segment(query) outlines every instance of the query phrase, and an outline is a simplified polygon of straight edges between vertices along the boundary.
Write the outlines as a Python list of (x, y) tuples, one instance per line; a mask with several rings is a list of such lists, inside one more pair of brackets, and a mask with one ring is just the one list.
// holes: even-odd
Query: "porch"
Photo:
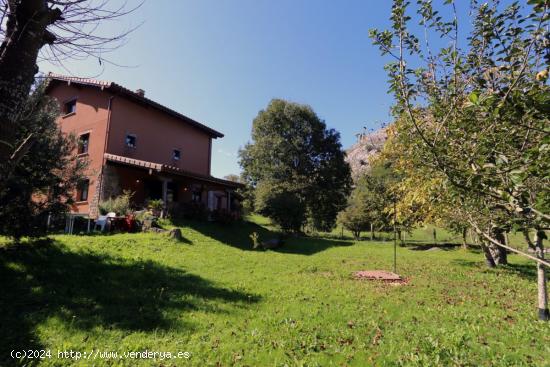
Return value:
[(235, 191), (241, 184), (208, 176), (199, 175), (194, 173), (184, 171), (176, 167), (119, 156), (106, 153), (102, 177), (99, 201), (119, 195), (125, 190), (129, 190), (133, 192), (132, 204), (137, 207), (144, 207), (149, 200), (162, 200), (164, 204), (164, 212), (168, 211), (179, 204), (194, 203), (202, 205), (210, 211), (226, 211), (230, 213), (240, 213), (240, 197)]

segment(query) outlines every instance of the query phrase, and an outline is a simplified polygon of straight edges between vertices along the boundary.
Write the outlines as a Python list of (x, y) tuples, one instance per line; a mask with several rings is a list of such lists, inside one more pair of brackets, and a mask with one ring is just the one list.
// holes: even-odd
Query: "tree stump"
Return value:
[(142, 223), (142, 231), (144, 231), (145, 232), (150, 230), (153, 226), (153, 219), (144, 219)]
[(175, 240), (178, 241), (182, 241), (183, 237), (180, 229), (179, 228), (175, 228), (171, 230), (170, 229), (169, 236), (170, 238)]

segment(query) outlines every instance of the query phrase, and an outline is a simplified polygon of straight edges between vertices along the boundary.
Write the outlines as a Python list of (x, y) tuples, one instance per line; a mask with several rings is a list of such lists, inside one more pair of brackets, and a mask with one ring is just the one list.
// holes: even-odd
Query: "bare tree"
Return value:
[(238, 183), (241, 183), (241, 177), (239, 175), (235, 174), (229, 174), (225, 176), (224, 175), (224, 179), (226, 179), (226, 180)]
[(101, 25), (129, 14), (141, 6), (142, 1), (131, 7), (125, 2), (114, 8), (108, 0), (0, 0), (0, 166), (3, 175), (8, 174), (4, 170), (23, 156), (33, 141), (32, 136), (22, 141), (15, 141), (15, 126), (23, 103), (28, 96), (38, 69), (37, 64), (38, 59), (46, 59), (61, 65), (68, 59), (82, 59), (90, 56), (97, 57), (100, 63), (104, 62), (103, 54), (118, 48), (125, 42), (127, 35), (136, 28), (131, 28), (121, 31), (115, 35), (102, 33)]

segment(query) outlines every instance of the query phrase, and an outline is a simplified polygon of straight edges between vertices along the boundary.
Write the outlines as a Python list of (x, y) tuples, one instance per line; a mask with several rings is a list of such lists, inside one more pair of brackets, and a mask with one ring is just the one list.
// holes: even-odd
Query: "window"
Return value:
[(65, 102), (64, 107), (64, 112), (65, 114), (69, 114), (76, 113), (76, 99), (72, 99), (72, 100)]
[(91, 133), (86, 133), (79, 136), (78, 147), (78, 154), (83, 154), (88, 153), (90, 134)]
[(129, 134), (127, 135), (126, 136), (126, 141), (125, 139), (126, 146), (132, 148), (136, 148), (136, 136), (134, 135)]
[(179, 149), (175, 149), (173, 150), (173, 154), (172, 156), (173, 160), (180, 160), (181, 158), (181, 151)]
[(77, 201), (86, 201), (88, 200), (88, 196), (89, 180), (85, 179), (87, 180), (80, 181), (77, 188)]

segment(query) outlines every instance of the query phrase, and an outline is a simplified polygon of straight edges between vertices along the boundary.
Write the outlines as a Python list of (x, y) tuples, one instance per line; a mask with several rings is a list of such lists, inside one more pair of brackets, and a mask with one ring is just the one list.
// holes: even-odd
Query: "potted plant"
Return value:
[(148, 201), (148, 208), (152, 213), (155, 217), (160, 217), (161, 213), (163, 209), (164, 205), (163, 201), (160, 199), (154, 199)]

